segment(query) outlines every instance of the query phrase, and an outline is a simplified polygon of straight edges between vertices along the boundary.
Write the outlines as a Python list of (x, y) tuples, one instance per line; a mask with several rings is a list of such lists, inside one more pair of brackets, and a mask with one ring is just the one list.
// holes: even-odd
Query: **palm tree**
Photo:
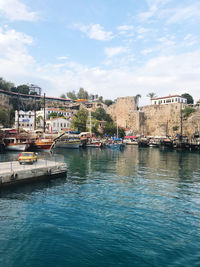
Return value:
[(141, 96), (142, 95), (138, 94), (133, 98), (135, 99), (136, 109), (138, 109), (139, 102), (139, 98), (141, 98)]
[(153, 92), (150, 93), (149, 94), (148, 92), (147, 97), (150, 97), (151, 100), (153, 98), (156, 97), (156, 94)]

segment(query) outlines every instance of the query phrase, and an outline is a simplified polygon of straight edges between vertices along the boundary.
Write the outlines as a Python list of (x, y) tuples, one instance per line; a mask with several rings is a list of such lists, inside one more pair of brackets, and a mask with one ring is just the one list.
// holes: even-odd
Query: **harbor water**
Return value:
[[(82, 150), (61, 149), (55, 152), (64, 155), (68, 168), (67, 177), (6, 189), (1, 189), (0, 194), (0, 267), (43, 266), (179, 266), (200, 266), (200, 152), (185, 152), (155, 148), (139, 148), (135, 146), (129, 146), (122, 151), (107, 149), (102, 150), (93, 148)], [(0, 161), (11, 159), (14, 154), (0, 154)]]

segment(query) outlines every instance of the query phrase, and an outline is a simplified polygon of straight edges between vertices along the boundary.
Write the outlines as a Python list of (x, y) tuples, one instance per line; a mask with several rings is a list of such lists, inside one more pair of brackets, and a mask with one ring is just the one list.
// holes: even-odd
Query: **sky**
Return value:
[(200, 97), (200, 32), (199, 28), (200, 22), (200, 0), (56, 0), (0, 0), (0, 77), (17, 85), (31, 83), (38, 85), (46, 95), (58, 97), (63, 93), (73, 90), (78, 91), (81, 86), (90, 93), (102, 95), (106, 99), (115, 99), (119, 97), (141, 95), (140, 105), (151, 104), (147, 93), (154, 92), (158, 97), (176, 94), (188, 93), (192, 95), (196, 102)]

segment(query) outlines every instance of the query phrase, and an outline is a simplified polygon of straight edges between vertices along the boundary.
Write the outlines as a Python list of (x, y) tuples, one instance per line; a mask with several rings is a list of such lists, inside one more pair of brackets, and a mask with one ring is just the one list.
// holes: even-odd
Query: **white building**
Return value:
[[(20, 110), (19, 113), (19, 128), (25, 128), (31, 131), (35, 130), (34, 129), (34, 123), (35, 119), (34, 112), (32, 111), (24, 111)], [(15, 128), (18, 128), (18, 111), (15, 111)]]
[(52, 133), (56, 133), (64, 130), (69, 130), (71, 126), (71, 124), (69, 120), (64, 118), (53, 118), (55, 119), (47, 120), (46, 123), (46, 127), (48, 131)]
[(169, 104), (178, 103), (182, 103), (187, 104), (187, 99), (179, 95), (170, 95), (165, 97), (151, 98), (151, 105), (162, 105)]
[[(71, 118), (72, 114), (71, 109), (70, 111), (66, 110), (64, 110), (57, 108), (45, 108), (45, 119), (47, 120), (49, 116), (51, 113), (55, 113), (60, 117), (62, 117)], [(37, 117), (42, 116), (40, 117), (44, 118), (44, 109), (42, 108), (41, 110), (37, 111)]]

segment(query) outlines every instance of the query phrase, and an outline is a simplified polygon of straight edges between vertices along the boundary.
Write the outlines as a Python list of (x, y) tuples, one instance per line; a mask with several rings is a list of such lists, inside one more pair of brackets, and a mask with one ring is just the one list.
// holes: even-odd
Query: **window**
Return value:
[(53, 127), (57, 126), (56, 125), (55, 121), (53, 124)]
[(29, 118), (31, 118), (31, 115), (29, 115)]
[(164, 102), (165, 104), (165, 99)]
[(175, 98), (176, 103), (177, 102), (177, 98)]
[(156, 104), (156, 101), (154, 101), (154, 104)]
[(22, 115), (22, 118), (24, 118), (24, 115)]
[(66, 123), (64, 123), (64, 127), (66, 127)]
[(174, 102), (174, 99), (172, 99), (172, 102)]
[(27, 124), (27, 127), (29, 127), (29, 124)]
[(62, 127), (63, 125), (61, 122), (60, 126)]

